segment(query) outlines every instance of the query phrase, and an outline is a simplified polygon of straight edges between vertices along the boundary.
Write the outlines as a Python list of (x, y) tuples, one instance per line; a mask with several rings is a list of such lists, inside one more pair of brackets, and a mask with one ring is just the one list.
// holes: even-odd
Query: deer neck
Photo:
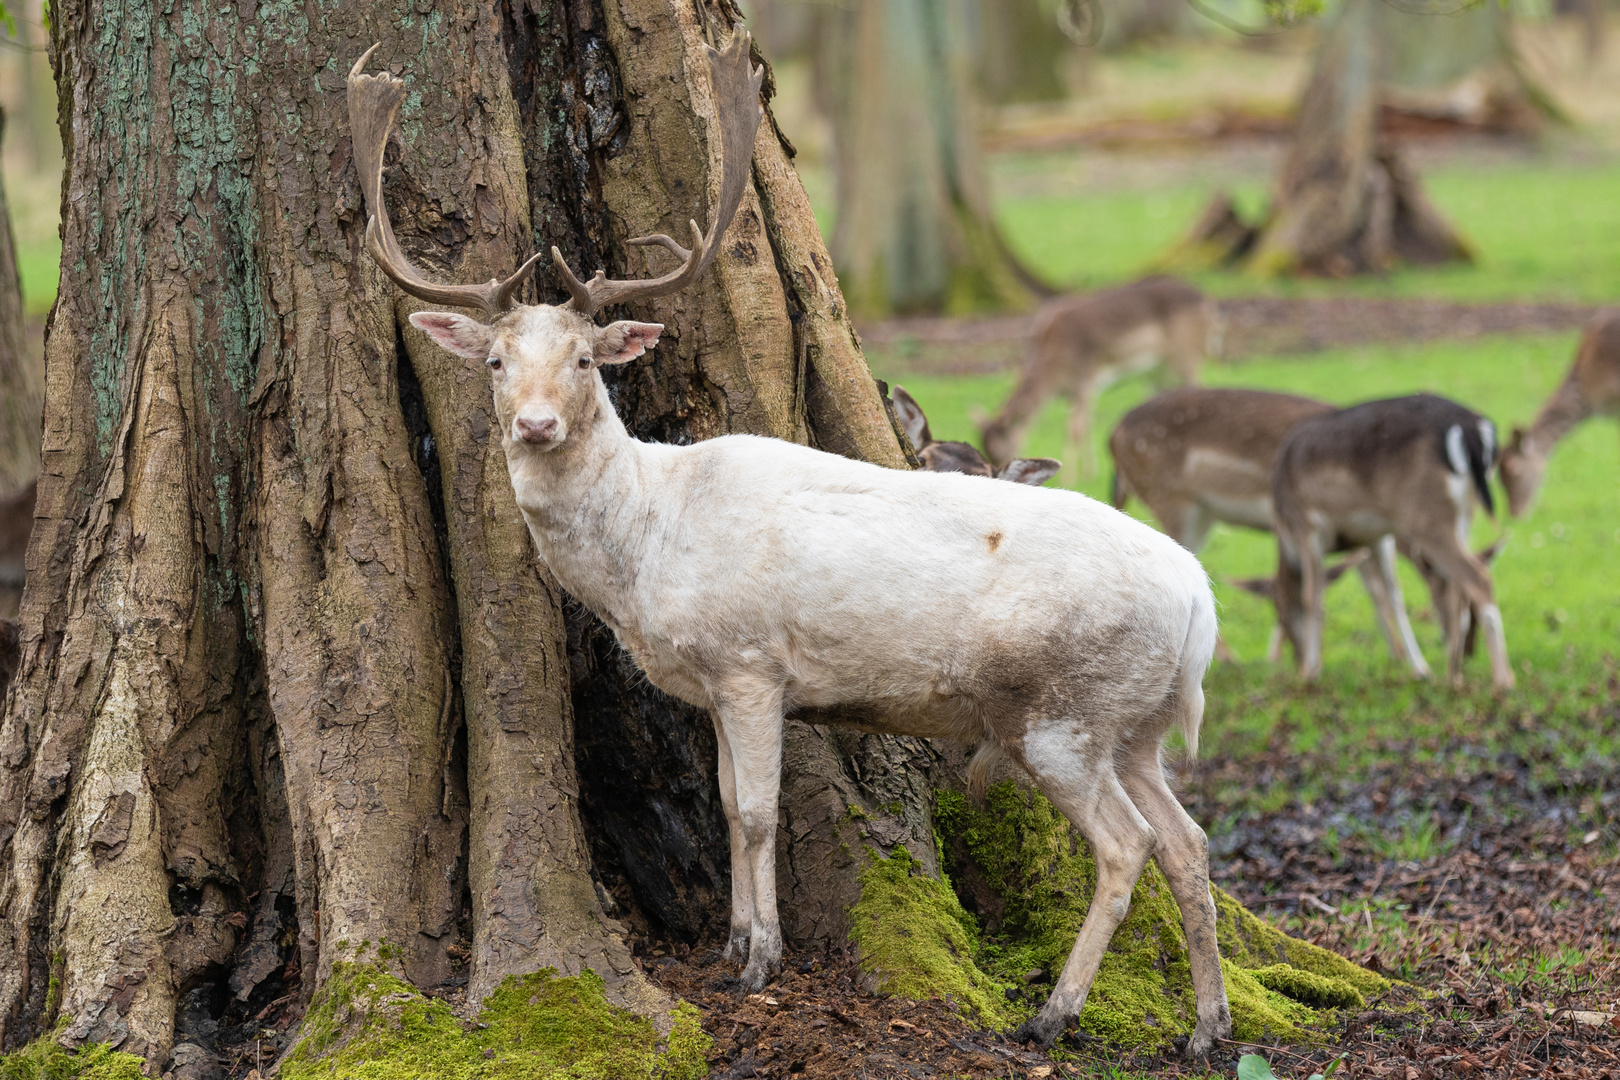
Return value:
[(1591, 415), (1592, 410), (1573, 372), (1545, 402), (1525, 437), (1524, 444), (1526, 455), (1544, 462), (1558, 442), (1577, 425)]
[(625, 595), (642, 560), (658, 507), (647, 479), (648, 459), (654, 448), (631, 437), (614, 411), (605, 387), (599, 383), (592, 406), (558, 449), (543, 453), (507, 437), (504, 444), (515, 495), (539, 554), (565, 589), (612, 625), (624, 620)]

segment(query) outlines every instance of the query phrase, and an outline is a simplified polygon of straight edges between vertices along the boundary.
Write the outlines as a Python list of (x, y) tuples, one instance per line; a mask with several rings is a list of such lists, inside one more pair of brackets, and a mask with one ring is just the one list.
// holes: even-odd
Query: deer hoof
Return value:
[(1065, 1026), (1060, 1020), (1047, 1018), (1043, 1012), (1025, 1022), (1007, 1036), (1010, 1041), (1017, 1043), (1033, 1043), (1037, 1048), (1045, 1049), (1053, 1045)]

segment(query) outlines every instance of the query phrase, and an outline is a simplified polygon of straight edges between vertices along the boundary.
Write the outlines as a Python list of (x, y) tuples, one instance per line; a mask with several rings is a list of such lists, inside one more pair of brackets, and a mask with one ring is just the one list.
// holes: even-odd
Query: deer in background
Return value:
[(1203, 1055), (1230, 1032), (1204, 834), (1167, 787), (1160, 746), (1173, 726), (1195, 747), (1204, 707), (1201, 683), (1217, 638), (1213, 595), (1197, 558), (1155, 530), (1077, 493), (990, 482), (959, 474), (893, 470), (769, 438), (731, 434), (684, 446), (636, 441), (616, 415), (599, 368), (629, 362), (657, 344), (663, 326), (627, 320), (596, 326), (601, 308), (665, 295), (698, 280), (711, 265), (748, 180), (763, 73), (750, 65), (748, 35), (737, 27), (723, 52), (709, 51), (721, 157), (720, 200), (690, 250), (663, 236), (639, 239), (670, 251), (680, 267), (652, 280), (581, 279), (551, 250), (571, 298), (565, 305), (520, 305), (515, 296), (534, 259), (504, 281), (466, 287), (432, 282), (409, 262), (392, 234), (381, 192), (382, 153), (406, 90), (396, 77), (349, 73), (354, 155), (369, 212), (367, 251), (407, 294), (439, 304), (480, 310), (487, 321), (435, 310), (412, 313), (410, 323), (452, 354), (487, 365), (513, 492), (539, 554), (561, 586), (604, 621), (654, 686), (712, 713), (718, 739), (720, 792), (732, 839), (731, 955), (747, 952), (739, 989), (758, 992), (781, 963), (774, 865), (784, 717), (853, 724), (874, 731), (997, 742), (1086, 836), (1096, 856), (1097, 888), (1077, 941), (1046, 1005), (1017, 1035), (1049, 1045), (1078, 1015), (1146, 859), (1157, 858), (1182, 912), (1197, 1007), (1188, 1053)]
[(924, 412), (915, 400), (903, 387), (896, 385), (892, 391), (892, 403), (902, 428), (910, 440), (923, 470), (934, 472), (954, 472), (1003, 479), (1040, 487), (1060, 470), (1061, 462), (1048, 458), (1020, 458), (1010, 461), (998, 473), (971, 444), (957, 441), (938, 441), (933, 438)]
[(1620, 416), (1620, 310), (1598, 314), (1582, 337), (1574, 363), (1564, 380), (1543, 405), (1529, 431), (1515, 427), (1500, 460), (1501, 477), (1507, 493), (1509, 513), (1516, 518), (1526, 516), (1538, 495), (1551, 453), (1558, 442), (1583, 420), (1598, 414)]
[(1088, 475), (1096, 470), (1090, 435), (1098, 396), (1113, 382), (1132, 373), (1157, 371), (1180, 383), (1196, 383), (1203, 359), (1219, 353), (1223, 324), (1214, 302), (1190, 285), (1169, 277), (1151, 277), (1125, 286), (1081, 296), (1060, 297), (1047, 302), (1036, 314), (1031, 346), (1014, 391), (998, 415), (981, 426), (986, 456), (999, 467), (1019, 453), (1030, 421), (1053, 394), (1069, 398), (1071, 410), (1064, 452), (1065, 460), (1077, 460)]
[(1488, 479), (1497, 455), (1492, 422), (1445, 398), (1423, 394), (1367, 403), (1301, 420), (1283, 439), (1273, 478), (1273, 508), (1280, 547), (1275, 591), (1279, 622), (1295, 649), (1304, 679), (1313, 680), (1320, 676), (1325, 554), (1361, 547), (1371, 547), (1377, 574), (1366, 576), (1370, 588), (1376, 579), (1389, 593), (1377, 602), (1390, 605), (1415, 673), (1426, 678), (1429, 670), (1413, 637), (1393, 571), (1398, 542), (1429, 579), (1446, 638), (1449, 677), (1458, 686), (1472, 620), (1477, 616), (1491, 659), (1494, 686), (1502, 692), (1515, 686), (1489, 568), (1466, 546), (1475, 498), (1491, 513), (1495, 512)]

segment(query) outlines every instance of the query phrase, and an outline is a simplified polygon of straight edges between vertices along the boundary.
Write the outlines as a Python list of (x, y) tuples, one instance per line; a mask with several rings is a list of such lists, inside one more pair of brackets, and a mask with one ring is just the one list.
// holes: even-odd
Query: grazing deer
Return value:
[(412, 324), (454, 355), (487, 363), (510, 481), (539, 554), (563, 588), (602, 619), (655, 686), (712, 713), (718, 738), (720, 794), (730, 829), (733, 872), (730, 954), (748, 953), (740, 989), (759, 991), (782, 958), (774, 865), (784, 717), (854, 724), (873, 731), (996, 741), (1090, 840), (1099, 870), (1093, 902), (1047, 1005), (1019, 1034), (1049, 1044), (1078, 1014), (1147, 857), (1157, 857), (1183, 914), (1198, 1012), (1188, 1051), (1202, 1055), (1230, 1031), (1203, 833), (1165, 784), (1160, 745), (1172, 726), (1194, 747), (1204, 707), (1201, 683), (1217, 635), (1213, 596), (1198, 560), (1164, 535), (1082, 495), (954, 474), (892, 470), (768, 438), (733, 434), (683, 446), (636, 441), (616, 415), (599, 368), (631, 361), (656, 344), (663, 326), (626, 320), (597, 327), (598, 310), (680, 290), (706, 273), (747, 184), (763, 71), (751, 68), (748, 35), (738, 26), (724, 51), (709, 50), (721, 154), (720, 196), (706, 234), (694, 227), (690, 251), (663, 235), (636, 240), (665, 247), (681, 266), (653, 280), (578, 279), (554, 247), (551, 253), (572, 298), (561, 306), (517, 304), (516, 294), (534, 259), (504, 281), (461, 287), (432, 283), (406, 259), (392, 233), (381, 191), (382, 152), (406, 89), (398, 78), (362, 75), (363, 56), (348, 77), (355, 159), (368, 207), (367, 251), (413, 297), (481, 311), (488, 321), (431, 310), (410, 315)]
[(1526, 515), (1538, 494), (1552, 450), (1581, 421), (1598, 414), (1620, 416), (1620, 310), (1599, 314), (1584, 333), (1574, 363), (1565, 379), (1543, 405), (1529, 431), (1515, 427), (1500, 460), (1501, 477), (1507, 493), (1509, 513), (1517, 518)]
[(1113, 382), (1132, 373), (1160, 370), (1182, 384), (1196, 382), (1203, 359), (1219, 353), (1222, 322), (1215, 304), (1192, 286), (1170, 277), (1151, 277), (1125, 286), (1081, 296), (1060, 297), (1047, 302), (1036, 315), (1031, 348), (1015, 388), (999, 414), (981, 427), (986, 456), (999, 467), (1019, 453), (1028, 426), (1042, 405), (1054, 394), (1066, 395), (1072, 404), (1064, 457), (1080, 461), (1088, 474), (1096, 470), (1090, 436), (1097, 397)]
[(919, 405), (903, 387), (896, 385), (891, 392), (896, 415), (912, 444), (922, 468), (932, 472), (954, 472), (1004, 479), (1040, 487), (1060, 470), (1061, 462), (1048, 458), (1020, 458), (1010, 461), (999, 472), (969, 443), (954, 441), (937, 441), (932, 437), (927, 418)]
[(25, 558), (34, 523), (34, 512), (37, 494), (37, 481), (33, 481), (13, 496), (0, 501), (0, 615), (11, 615), (17, 612), (26, 577)]
[(1320, 676), (1325, 554), (1370, 546), (1377, 573), (1364, 578), (1388, 591), (1374, 601), (1391, 609), (1415, 673), (1426, 678), (1429, 671), (1412, 634), (1393, 569), (1398, 542), (1429, 579), (1447, 638), (1448, 674), (1459, 685), (1469, 628), (1476, 615), (1485, 634), (1497, 690), (1512, 689), (1514, 682), (1489, 569), (1466, 545), (1475, 498), (1494, 513), (1488, 477), (1496, 458), (1495, 430), (1490, 421), (1445, 398), (1422, 394), (1368, 403), (1302, 420), (1284, 437), (1273, 478), (1273, 504), (1279, 544), (1279, 567), (1275, 589), (1280, 623), (1295, 649), (1305, 679)]

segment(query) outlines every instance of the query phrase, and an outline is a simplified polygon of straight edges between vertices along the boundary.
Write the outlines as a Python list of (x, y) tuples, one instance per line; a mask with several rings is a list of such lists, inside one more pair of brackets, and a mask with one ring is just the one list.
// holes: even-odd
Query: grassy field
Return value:
[[(1594, 420), (1577, 429), (1553, 456), (1544, 493), (1531, 517), (1520, 521), (1476, 519), (1474, 541), (1481, 548), (1504, 533), (1507, 543), (1493, 570), (1520, 688), (1500, 703), (1490, 699), (1488, 666), (1482, 653), (1468, 667), (1468, 690), (1417, 684), (1390, 658), (1366, 595), (1352, 574), (1329, 591), (1324, 678), (1318, 691), (1303, 691), (1289, 668), (1266, 663), (1262, 656), (1273, 619), (1270, 603), (1226, 584), (1232, 578), (1270, 574), (1275, 568), (1275, 541), (1267, 534), (1219, 526), (1203, 554), (1221, 605), (1225, 636), (1243, 662), (1217, 666), (1208, 685), (1210, 707), (1207, 743), (1216, 753), (1236, 753), (1269, 742), (1280, 726), (1290, 727), (1302, 751), (1325, 737), (1342, 741), (1343, 763), (1374, 764), (1384, 739), (1450, 731), (1460, 719), (1533, 713), (1571, 737), (1559, 754), (1573, 768), (1585, 761), (1612, 760), (1620, 748), (1615, 732), (1588, 729), (1592, 705), (1608, 701), (1620, 631), (1620, 432), (1611, 420)], [(1573, 334), (1347, 350), (1211, 367), (1207, 382), (1283, 390), (1345, 403), (1424, 390), (1446, 394), (1490, 416), (1503, 430), (1528, 421), (1571, 362)], [(1011, 389), (1011, 375), (956, 378), (907, 377), (903, 383), (928, 412), (936, 437), (976, 440), (972, 411), (994, 409)], [(1146, 380), (1134, 379), (1112, 387), (1101, 399), (1096, 450), (1101, 467), (1081, 490), (1106, 499), (1110, 478), (1105, 436), (1119, 416), (1153, 392)], [(1444, 654), (1426, 589), (1404, 565), (1403, 585), (1420, 644), (1431, 664), (1443, 670)], [(1032, 455), (1060, 455), (1066, 418), (1064, 404), (1055, 401), (1042, 413), (1025, 450)], [(1264, 792), (1234, 792), (1235, 806), (1281, 798), (1310, 799), (1310, 791)]]

